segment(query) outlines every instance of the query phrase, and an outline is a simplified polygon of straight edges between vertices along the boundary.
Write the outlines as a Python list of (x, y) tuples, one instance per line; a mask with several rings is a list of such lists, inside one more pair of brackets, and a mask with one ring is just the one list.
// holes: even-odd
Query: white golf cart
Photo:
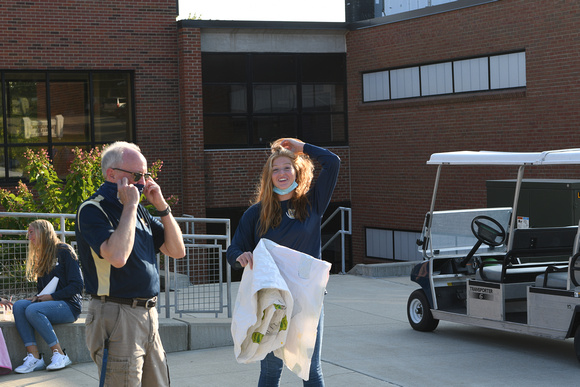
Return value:
[[(433, 331), (442, 320), (557, 339), (573, 337), (576, 354), (580, 362), (580, 279), (578, 257), (578, 225), (543, 228), (517, 228), (516, 212), (525, 167), (580, 164), (580, 149), (530, 153), (490, 152), (450, 152), (433, 154), (427, 163), (438, 167), (430, 210), (426, 215), (420, 247), (425, 261), (415, 266), (411, 274), (411, 280), (422, 286), (410, 295), (407, 307), (408, 320), (413, 329), (421, 331)], [(442, 169), (460, 165), (483, 166), (513, 166), (518, 169), (513, 207), (442, 211), (434, 209)]]

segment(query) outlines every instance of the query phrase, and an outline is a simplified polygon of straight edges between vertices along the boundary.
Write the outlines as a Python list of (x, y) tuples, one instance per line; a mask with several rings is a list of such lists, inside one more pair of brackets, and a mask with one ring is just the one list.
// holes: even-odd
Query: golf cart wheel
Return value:
[(574, 337), (574, 347), (577, 359), (580, 363), (580, 326), (576, 328), (576, 329)]
[(430, 309), (430, 305), (426, 296), (422, 289), (416, 289), (409, 297), (407, 307), (407, 316), (410, 324), (413, 329), (424, 332), (430, 332), (436, 329), (440, 320), (434, 319)]

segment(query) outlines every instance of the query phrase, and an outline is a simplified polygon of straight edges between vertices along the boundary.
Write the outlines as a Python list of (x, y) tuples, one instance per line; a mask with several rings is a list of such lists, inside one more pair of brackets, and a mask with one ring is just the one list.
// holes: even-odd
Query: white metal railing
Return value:
[[(74, 231), (66, 231), (66, 219), (75, 219), (75, 214), (65, 214), (43, 213), (10, 212), (0, 212), (0, 217), (26, 218), (41, 219), (59, 219), (60, 227), (55, 228), (56, 233), (60, 236), (62, 242), (66, 242), (67, 238), (71, 238), (75, 235)], [(21, 230), (9, 230), (5, 229), (0, 231), (1, 235), (21, 235), (25, 236), (27, 233), (27, 229)]]
[[(187, 253), (186, 257), (176, 260), (164, 257), (165, 296), (164, 301), (158, 304), (160, 308), (165, 308), (166, 317), (169, 317), (172, 309), (177, 313), (187, 312), (198, 313), (220, 313), (226, 307), (229, 318), (232, 313), (231, 290), (231, 269), (222, 257), (229, 246), (231, 238), (230, 219), (196, 218), (186, 215), (174, 218), (181, 226)], [(9, 295), (15, 292), (19, 294), (30, 293), (35, 291), (22, 275), (19, 279), (22, 283), (10, 287), (4, 284), (4, 272), (13, 269), (3, 269), (17, 266), (22, 269), (25, 265), (27, 245), (25, 238), (28, 229), (1, 229), (0, 236), (22, 236), (23, 240), (4, 240), (0, 241), (2, 256), (0, 263), (0, 295)], [(177, 286), (177, 276), (182, 274), (178, 272), (178, 268), (189, 273), (199, 273), (192, 269), (190, 264), (195, 264), (197, 255), (206, 254), (200, 249), (208, 249), (217, 250), (219, 256), (214, 260), (219, 267), (212, 277), (203, 272), (203, 276), (220, 290), (214, 291), (206, 286), (197, 286), (207, 284), (191, 283), (197, 280), (188, 276), (188, 283), (182, 282), (180, 290), (184, 293), (187, 286), (196, 286), (194, 297), (186, 297), (185, 300), (195, 306), (183, 305), (183, 299), (178, 303), (177, 295), (179, 288), (174, 292), (175, 296), (174, 301), (170, 299), (171, 278), (174, 277), (174, 285)], [(59, 226), (54, 228), (62, 241), (76, 247), (74, 231), (66, 231), (66, 220), (75, 220), (76, 214), (33, 213), (13, 212), (0, 212), (0, 217), (26, 218), (33, 219), (59, 219)], [(215, 235), (195, 233), (195, 224), (209, 224), (216, 223), (224, 225), (224, 233)], [(225, 303), (222, 290), (223, 280), (222, 275), (225, 266), (226, 280)], [(8, 248), (16, 245), (23, 245), (18, 254)], [(203, 309), (208, 304), (213, 306), (209, 309)], [(216, 303), (219, 303), (219, 309), (215, 308)], [(158, 264), (162, 258), (158, 255)], [(9, 258), (3, 256), (5, 251)], [(198, 302), (201, 298), (205, 302)], [(174, 270), (169, 270), (172, 265)], [(180, 265), (175, 264), (179, 261)]]
[[(227, 307), (227, 316), (232, 318), (231, 281), (231, 266), (222, 258), (231, 242), (231, 232), (230, 219), (210, 218), (196, 218), (190, 215), (184, 215), (175, 219), (183, 224), (182, 231), (187, 253), (186, 257), (179, 260), (174, 260), (174, 266), (175, 278), (179, 273), (175, 271), (180, 264), (184, 263), (182, 270), (192, 273), (202, 274), (206, 280), (204, 284), (194, 283), (186, 288), (177, 286), (174, 293), (174, 300), (170, 301), (169, 282), (170, 275), (168, 271), (169, 265), (165, 265), (165, 304), (173, 307), (175, 313), (215, 313), (216, 317), (221, 313), (223, 307)], [(224, 224), (224, 234), (196, 233), (195, 224)], [(211, 268), (206, 268), (202, 272), (195, 267), (191, 267), (190, 263), (199, 266), (200, 263), (195, 264), (197, 255), (201, 257), (206, 266), (208, 260), (213, 262), (213, 268), (217, 267), (217, 272)], [(222, 300), (223, 295), (222, 286), (222, 275), (225, 267), (226, 277), (225, 304)], [(166, 308), (166, 317), (170, 317), (170, 308)], [(219, 308), (213, 307), (218, 303), (215, 299), (219, 299)], [(213, 259), (205, 256), (212, 255)], [(214, 274), (208, 275), (208, 271)], [(219, 252), (215, 253), (216, 248)]]
[[(341, 217), (341, 226), (339, 230), (322, 246), (322, 251), (327, 247), (339, 236), (341, 237), (341, 263), (342, 265), (340, 274), (345, 274), (345, 257), (346, 253), (345, 242), (346, 235), (352, 235), (352, 224), (351, 209), (346, 207), (338, 207), (328, 218), (322, 225), (321, 228), (322, 230), (339, 212)], [(345, 219), (345, 215), (348, 215), (348, 219)]]

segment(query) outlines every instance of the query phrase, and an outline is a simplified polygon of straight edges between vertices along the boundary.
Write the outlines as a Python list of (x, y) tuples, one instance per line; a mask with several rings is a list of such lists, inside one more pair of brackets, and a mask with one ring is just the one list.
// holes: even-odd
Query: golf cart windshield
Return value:
[[(429, 235), (426, 235), (428, 243), (427, 248), (423, 251), (430, 257), (436, 258), (463, 257), (468, 253), (478, 241), (472, 231), (472, 222), (474, 218), (484, 216), (494, 219), (507, 231), (511, 215), (511, 207), (499, 208), (473, 209), (466, 210), (438, 211), (433, 212), (430, 232), (424, 228)], [(505, 243), (495, 247), (484, 244), (482, 244), (477, 251), (478, 254), (493, 255), (498, 255), (505, 254), (507, 249)], [(418, 250), (423, 250), (422, 247)]]

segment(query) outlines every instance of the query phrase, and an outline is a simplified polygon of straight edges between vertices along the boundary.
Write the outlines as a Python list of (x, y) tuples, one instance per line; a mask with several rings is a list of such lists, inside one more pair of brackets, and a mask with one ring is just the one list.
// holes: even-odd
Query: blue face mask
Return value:
[(142, 194), (144, 189), (144, 185), (142, 184), (134, 184), (134, 185), (139, 191), (140, 195)]
[(295, 190), (298, 185), (296, 182), (297, 181), (294, 181), (291, 186), (286, 189), (283, 190), (276, 187), (273, 188), (273, 191), (277, 194), (282, 196), (287, 194)]

